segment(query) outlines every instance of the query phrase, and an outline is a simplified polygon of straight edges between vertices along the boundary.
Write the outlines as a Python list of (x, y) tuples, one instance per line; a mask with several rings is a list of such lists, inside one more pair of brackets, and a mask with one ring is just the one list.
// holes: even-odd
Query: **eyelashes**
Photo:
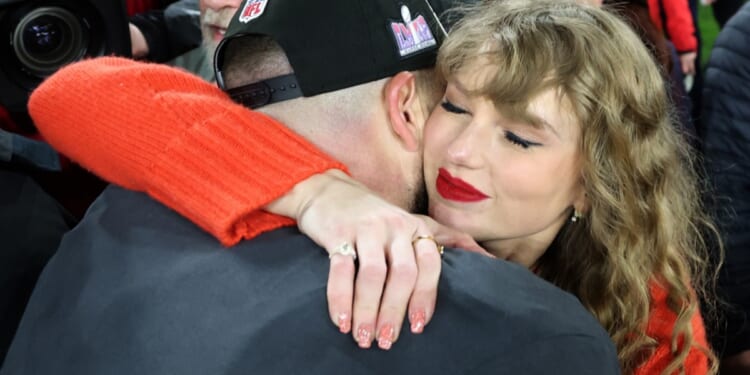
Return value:
[(468, 111), (465, 110), (457, 106), (450, 102), (446, 99), (444, 99), (441, 103), (441, 107), (448, 112), (456, 114), (468, 114)]
[(533, 142), (525, 139), (519, 136), (514, 133), (509, 131), (505, 131), (505, 138), (513, 144), (523, 148), (523, 149), (527, 149), (534, 146), (540, 146), (542, 143)]
[[(536, 146), (541, 146), (541, 143), (531, 141), (521, 137), (514, 133), (510, 131), (505, 131), (504, 136), (507, 141), (516, 146), (526, 149)], [(467, 110), (457, 106), (446, 99), (444, 99), (440, 104), (442, 108), (446, 111), (450, 113), (461, 115), (470, 114)]]

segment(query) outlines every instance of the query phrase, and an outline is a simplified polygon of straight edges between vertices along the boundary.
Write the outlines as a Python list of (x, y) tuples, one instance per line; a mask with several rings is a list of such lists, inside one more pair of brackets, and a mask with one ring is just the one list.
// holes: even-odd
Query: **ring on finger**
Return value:
[(335, 255), (339, 254), (347, 256), (351, 256), (353, 260), (357, 260), (357, 253), (353, 245), (348, 242), (344, 242), (329, 252), (329, 260)]
[(420, 235), (415, 237), (412, 241), (412, 246), (414, 247), (418, 241), (423, 240), (429, 240), (433, 242), (436, 246), (438, 251), (441, 256), (444, 254), (444, 246), (439, 244), (434, 238), (433, 236), (429, 235)]

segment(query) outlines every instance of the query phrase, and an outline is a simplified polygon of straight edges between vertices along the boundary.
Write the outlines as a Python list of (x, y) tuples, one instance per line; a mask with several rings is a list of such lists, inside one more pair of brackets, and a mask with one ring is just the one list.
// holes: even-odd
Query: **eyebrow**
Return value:
[(448, 82), (451, 84), (459, 91), (463, 94), (467, 96), (470, 96), (470, 94), (469, 90), (466, 89), (461, 82), (456, 79), (453, 79)]
[(560, 135), (557, 131), (554, 126), (553, 126), (548, 122), (542, 118), (538, 116), (534, 115), (532, 115), (542, 126), (548, 129), (560, 140), (562, 140), (561, 136)]
[(522, 117), (513, 119), (507, 117), (500, 112), (501, 116), (505, 117), (512, 121), (517, 121), (521, 123), (524, 123), (536, 129), (545, 129), (549, 130), (552, 134), (558, 138), (558, 140), (563, 140), (560, 134), (557, 130), (552, 124), (542, 117), (534, 113), (527, 107), (521, 115)]
[[(542, 127), (549, 129), (560, 141), (562, 138), (554, 126), (541, 117), (535, 114), (531, 113), (527, 111), (527, 116), (536, 120), (537, 124), (532, 123), (528, 125), (530, 125), (537, 128)], [(473, 96), (468, 89), (466, 89), (460, 81), (456, 79), (453, 79), (448, 82), (451, 84), (459, 91), (463, 94), (467, 96)]]

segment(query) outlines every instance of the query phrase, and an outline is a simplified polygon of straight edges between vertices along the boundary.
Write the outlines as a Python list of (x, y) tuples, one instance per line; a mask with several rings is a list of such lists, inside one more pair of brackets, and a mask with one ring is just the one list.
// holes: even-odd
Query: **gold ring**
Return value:
[(436, 246), (439, 253), (442, 256), (444, 252), (444, 246), (439, 244), (434, 238), (433, 236), (429, 235), (419, 235), (412, 240), (412, 246), (414, 247), (417, 242), (421, 240), (429, 240), (433, 242)]
[(353, 260), (357, 260), (357, 254), (355, 249), (353, 245), (352, 246), (349, 242), (345, 242), (333, 249), (329, 254), (329, 260), (335, 255), (339, 254), (347, 256), (351, 256)]

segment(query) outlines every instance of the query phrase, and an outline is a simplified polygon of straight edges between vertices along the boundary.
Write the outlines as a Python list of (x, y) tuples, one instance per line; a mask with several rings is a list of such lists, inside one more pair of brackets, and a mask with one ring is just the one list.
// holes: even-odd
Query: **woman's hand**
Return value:
[[(433, 315), (441, 266), (438, 243), (483, 251), (468, 235), (441, 225), (428, 217), (413, 215), (385, 201), (340, 171), (334, 170), (311, 177), (295, 186), (291, 192), (266, 207), (269, 211), (297, 219), (300, 230), (329, 252), (331, 259), (327, 293), (330, 318), (344, 334), (350, 331), (361, 348), (369, 348), (375, 339), (381, 349), (388, 349), (397, 340), (407, 309), (412, 333), (421, 333)], [(355, 271), (355, 257), (347, 253), (351, 248), (355, 251), (358, 267)]]
[(685, 53), (679, 54), (679, 58), (683, 74), (688, 75), (695, 75), (695, 62), (697, 58), (697, 52), (689, 52)]

